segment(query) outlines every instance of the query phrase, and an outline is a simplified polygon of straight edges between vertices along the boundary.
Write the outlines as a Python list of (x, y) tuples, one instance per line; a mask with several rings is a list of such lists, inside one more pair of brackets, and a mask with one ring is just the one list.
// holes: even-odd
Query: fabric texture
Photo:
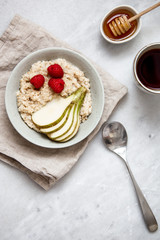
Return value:
[(19, 61), (32, 52), (41, 49), (48, 47), (63, 47), (72, 49), (70, 46), (52, 36), (42, 28), (25, 19), (20, 16), (16, 15), (11, 22), (6, 30), (0, 38), (0, 102), (1, 106), (0, 117), (1, 130), (0, 139), (0, 160), (14, 167), (27, 174), (29, 177), (46, 190), (50, 189), (51, 187), (71, 169), (86, 149), (87, 145), (100, 129), (102, 125), (108, 118), (119, 101), (127, 92), (127, 88), (116, 80), (108, 73), (92, 62), (101, 76), (103, 82), (105, 95), (105, 104), (102, 117), (98, 125), (95, 129), (86, 139), (75, 145), (67, 148), (59, 149), (47, 149), (39, 147), (29, 142), (19, 135), (12, 126), (7, 116), (5, 108), (5, 90), (8, 79), (13, 69)]

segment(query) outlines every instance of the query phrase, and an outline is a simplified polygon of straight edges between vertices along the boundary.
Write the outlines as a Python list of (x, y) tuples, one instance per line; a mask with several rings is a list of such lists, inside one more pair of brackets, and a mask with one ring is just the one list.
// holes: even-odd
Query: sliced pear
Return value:
[(69, 97), (65, 98), (59, 96), (48, 103), (43, 107), (32, 115), (32, 120), (36, 126), (40, 127), (41, 128), (46, 127), (50, 127), (56, 124), (60, 121), (61, 121), (63, 117), (64, 117), (67, 110), (67, 107), (72, 103), (76, 103), (79, 99), (80, 98), (82, 93), (87, 91), (86, 90), (84, 87), (81, 87), (71, 95)]
[(73, 98), (72, 94), (70, 97), (66, 98), (66, 99), (59, 96), (48, 103), (38, 111), (32, 114), (32, 120), (36, 126), (37, 125), (39, 127), (49, 127), (58, 123), (64, 116), (67, 110), (68, 105), (69, 106), (73, 99)]
[(78, 104), (76, 108), (76, 113), (74, 117), (74, 121), (72, 125), (72, 126), (68, 132), (62, 136), (58, 138), (54, 139), (55, 141), (62, 142), (68, 141), (70, 139), (75, 136), (75, 135), (78, 131), (80, 124), (80, 118), (78, 110)]
[(73, 123), (71, 127), (66, 133), (61, 136), (54, 139), (55, 141), (62, 142), (68, 141), (70, 139), (75, 136), (79, 129), (80, 125), (80, 115), (79, 115), (81, 107), (82, 104), (85, 96), (85, 94), (84, 92), (81, 96), (81, 97), (76, 105), (76, 111), (75, 109), (74, 119)]
[(61, 128), (57, 131), (49, 133), (47, 135), (50, 139), (54, 140), (56, 138), (60, 137), (64, 135), (69, 131), (72, 126), (74, 119), (75, 112), (76, 108), (76, 106), (74, 103), (71, 108), (71, 110), (68, 118), (66, 122), (62, 128)]
[(80, 125), (80, 118), (79, 116), (77, 125), (75, 129), (70, 136), (69, 136), (64, 139), (60, 140), (60, 142), (65, 142), (69, 140), (75, 136), (78, 132)]
[(46, 134), (57, 131), (61, 128), (63, 127), (67, 120), (69, 116), (71, 109), (70, 105), (67, 109), (67, 110), (63, 118), (56, 124), (50, 127), (42, 128), (40, 128), (40, 130), (42, 133), (46, 133)]

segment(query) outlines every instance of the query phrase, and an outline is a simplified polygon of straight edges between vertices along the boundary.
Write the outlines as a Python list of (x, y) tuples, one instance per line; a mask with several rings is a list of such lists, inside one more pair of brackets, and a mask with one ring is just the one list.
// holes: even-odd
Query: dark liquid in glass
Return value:
[(137, 66), (137, 73), (138, 77), (142, 84), (148, 88), (156, 90), (160, 90), (160, 49), (152, 49), (142, 55), (138, 61)]

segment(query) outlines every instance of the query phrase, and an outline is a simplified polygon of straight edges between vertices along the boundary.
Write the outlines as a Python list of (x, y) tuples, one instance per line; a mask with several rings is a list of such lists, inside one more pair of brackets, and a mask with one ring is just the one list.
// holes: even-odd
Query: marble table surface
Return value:
[[(160, 230), (154, 233), (149, 233), (145, 226), (130, 177), (124, 164), (118, 157), (107, 150), (102, 141), (101, 133), (100, 131), (90, 144), (85, 152), (71, 171), (53, 187), (50, 191), (46, 192), (22, 173), (0, 161), (0, 203), (1, 207), (0, 214), (0, 240), (7, 240), (72, 240), (91, 240), (142, 240), (160, 240)], [(128, 161), (133, 172), (160, 225), (160, 158), (159, 154), (160, 146), (160, 97), (146, 94), (142, 92), (135, 86), (132, 68), (135, 55), (145, 45), (155, 42), (160, 42), (160, 8), (142, 17), (142, 29), (138, 36), (133, 40), (123, 45), (113, 45), (106, 42), (100, 34), (99, 28), (100, 22), (105, 13), (117, 5), (126, 4), (133, 6), (139, 11), (144, 9), (158, 1), (152, 0), (143, 1), (121, 0), (81, 0), (77, 1), (71, 0), (41, 0), (37, 1), (25, 0), (0, 0), (0, 34), (2, 34), (16, 13), (42, 26), (55, 36), (65, 41), (73, 47), (77, 49), (96, 62), (118, 80), (128, 87), (128, 95), (122, 100), (108, 121), (119, 121), (125, 125), (129, 136), (128, 147)]]

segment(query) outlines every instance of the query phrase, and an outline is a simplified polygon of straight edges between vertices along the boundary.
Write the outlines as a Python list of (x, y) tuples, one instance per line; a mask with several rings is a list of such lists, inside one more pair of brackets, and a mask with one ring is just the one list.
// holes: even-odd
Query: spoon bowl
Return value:
[(149, 231), (152, 232), (156, 231), (158, 229), (158, 225), (154, 215), (143, 194), (136, 181), (127, 161), (126, 155), (127, 143), (127, 133), (124, 127), (121, 123), (117, 122), (113, 122), (108, 124), (106, 121), (103, 126), (103, 129), (102, 136), (105, 144), (108, 149), (114, 152), (121, 157), (124, 161), (132, 180), (137, 196), (142, 212), (144, 219), (144, 220)]
[(118, 148), (123, 147), (125, 147), (127, 144), (128, 139), (126, 130), (125, 129), (121, 123), (117, 122), (113, 122), (109, 124), (105, 124), (104, 128), (103, 129), (103, 139), (106, 145), (109, 150), (114, 151)]

